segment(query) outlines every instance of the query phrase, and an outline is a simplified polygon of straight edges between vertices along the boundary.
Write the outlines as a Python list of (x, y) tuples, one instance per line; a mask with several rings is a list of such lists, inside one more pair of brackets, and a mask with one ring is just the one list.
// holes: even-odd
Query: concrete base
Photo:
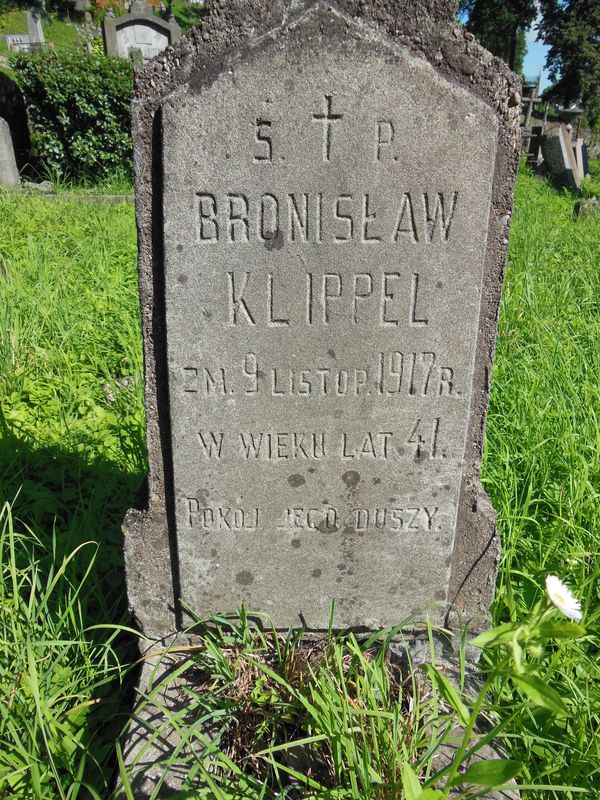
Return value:
[[(186, 688), (197, 690), (186, 656), (192, 652), (195, 646), (189, 638), (155, 643), (147, 652), (136, 690), (136, 705), (123, 751), (124, 762), (129, 776), (129, 788), (136, 800), (145, 800), (152, 796), (158, 799), (174, 797), (183, 787), (189, 771), (189, 756), (203, 748), (203, 737), (208, 734), (207, 728), (201, 735), (197, 717), (190, 713)], [(423, 692), (430, 691), (419, 665), (430, 661), (429, 643), (423, 638), (410, 639), (391, 644), (391, 650), (406, 671), (409, 662), (416, 672), (418, 685)], [(442, 637), (436, 639), (436, 663), (453, 683), (458, 684), (458, 668), (456, 659), (452, 659), (450, 642)], [(452, 761), (462, 740), (462, 730), (458, 725), (449, 740), (439, 748), (435, 758), (435, 768), (440, 771)], [(468, 765), (480, 760), (499, 759), (507, 756), (496, 746), (488, 743), (469, 760)], [(516, 788), (508, 791), (490, 791), (481, 800), (519, 800), (520, 794)], [(474, 694), (478, 689), (478, 670), (471, 662), (467, 667), (466, 684), (468, 693)], [(128, 796), (120, 782), (116, 796), (117, 800), (127, 800)], [(167, 768), (167, 764), (178, 752), (182, 757), (174, 767)], [(168, 646), (179, 650), (165, 657), (164, 650)], [(477, 736), (485, 733), (482, 727)], [(451, 796), (459, 794), (458, 788)]]

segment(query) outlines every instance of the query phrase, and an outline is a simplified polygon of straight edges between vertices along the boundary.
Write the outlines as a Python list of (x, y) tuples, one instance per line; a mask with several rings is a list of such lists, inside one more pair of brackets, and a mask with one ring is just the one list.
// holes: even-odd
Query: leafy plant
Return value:
[(132, 149), (130, 133), (130, 110), (133, 82), (133, 67), (127, 60), (75, 51), (63, 52), (45, 50), (35, 54), (19, 54), (11, 58), (10, 64), (25, 95), (31, 126), (33, 155), (39, 167), (66, 177), (95, 179), (104, 178), (118, 170), (132, 170)]

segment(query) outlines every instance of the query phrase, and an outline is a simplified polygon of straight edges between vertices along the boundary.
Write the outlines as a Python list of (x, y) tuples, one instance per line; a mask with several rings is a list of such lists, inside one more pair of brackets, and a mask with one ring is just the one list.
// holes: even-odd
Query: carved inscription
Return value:
[[(408, 243), (426, 245), (449, 241), (454, 217), (459, 201), (459, 191), (446, 192), (434, 189), (427, 191), (399, 191), (393, 203), (382, 204), (369, 192), (332, 195), (326, 192), (285, 194), (269, 192), (256, 196), (241, 192), (221, 193), (205, 190), (196, 191), (194, 199), (197, 223), (197, 243), (202, 244), (210, 243), (245, 244), (256, 241), (273, 243), (276, 248), (288, 243), (305, 244), (342, 244), (354, 242), (371, 245), (399, 244)], [(256, 163), (270, 164), (272, 155), (272, 142), (264, 133), (270, 125), (263, 122), (256, 135), (262, 152), (253, 158)]]
[[(429, 270), (411, 268), (411, 254), (421, 248), (446, 247), (459, 232), (454, 223), (460, 196), (458, 189), (403, 189), (401, 180), (392, 202), (380, 198), (376, 191), (262, 191), (195, 190), (196, 244), (229, 246), (263, 244), (268, 252), (282, 252), (275, 269), (259, 270), (247, 267), (236, 255), (215, 280), (212, 291), (222, 298), (210, 312), (216, 323), (234, 329), (284, 331), (297, 328), (426, 332), (438, 323), (436, 309), (441, 283), (434, 284)], [(206, 428), (187, 431), (189, 449), (201, 463), (367, 462), (380, 463), (443, 462), (451, 455), (445, 434), (444, 407), (462, 401), (464, 375), (436, 350), (393, 349), (373, 352), (369, 361), (339, 364), (332, 348), (327, 359), (293, 367), (277, 363), (267, 349), (246, 352), (236, 363), (188, 363), (181, 367), (181, 391), (201, 404), (208, 399), (232, 403), (237, 398), (277, 401), (354, 401), (363, 398), (396, 403), (400, 409), (413, 409), (397, 429), (366, 428), (309, 430)], [(343, 529), (430, 530), (438, 508), (340, 510), (297, 507), (284, 511), (275, 529)], [(357, 245), (392, 248), (383, 266), (315, 270), (308, 268), (297, 247)], [(203, 506), (197, 498), (188, 498), (189, 526), (207, 530), (256, 531), (262, 518), (260, 506), (249, 508)], [(341, 126), (348, 122), (346, 112), (337, 110), (334, 94), (324, 94), (321, 110), (311, 113), (311, 121), (322, 126), (322, 161), (331, 164), (338, 130), (337, 148), (342, 147)], [(258, 170), (269, 169), (281, 158), (277, 127), (272, 118), (258, 113), (254, 119), (253, 163)], [(398, 126), (392, 119), (376, 119), (373, 124), (373, 160), (377, 163), (395, 163)], [(289, 268), (293, 269), (295, 289), (291, 292)], [(413, 523), (421, 513), (422, 525)]]
[(276, 398), (296, 397), (310, 399), (327, 397), (336, 399), (370, 396), (374, 394), (384, 397), (395, 396), (400, 400), (413, 399), (417, 402), (423, 398), (460, 398), (462, 393), (453, 367), (446, 366), (434, 352), (408, 352), (392, 351), (374, 354), (372, 361), (364, 366), (343, 367), (320, 364), (312, 367), (295, 369), (274, 365), (272, 359), (252, 353), (246, 353), (237, 366), (198, 365), (182, 367), (182, 387), (184, 393), (205, 397), (242, 395), (248, 397), (267, 395)]
[(398, 327), (403, 321), (410, 326), (427, 326), (430, 322), (419, 300), (419, 285), (424, 283), (418, 273), (382, 272), (379, 276), (368, 273), (354, 273), (349, 276), (339, 272), (326, 272), (320, 276), (308, 271), (305, 276), (305, 291), (298, 297), (290, 297), (287, 291), (285, 277), (271, 272), (257, 280), (249, 271), (240, 272), (227, 271), (227, 321), (230, 326), (240, 325), (278, 327), (288, 327), (292, 325), (328, 325), (333, 324), (376, 325), (382, 328)]
[(362, 459), (383, 461), (409, 459), (446, 459), (446, 453), (440, 446), (441, 418), (437, 417), (429, 419), (418, 417), (408, 423), (404, 431), (324, 432), (290, 431), (242, 431), (236, 432), (197, 431), (198, 451), (202, 459), (219, 459), (229, 456), (237, 456), (243, 460), (256, 461), (319, 460), (332, 459), (343, 461), (357, 461)]
[(200, 500), (194, 497), (185, 497), (186, 513), (188, 527), (203, 530), (240, 531), (251, 533), (257, 530), (260, 524), (272, 525), (276, 530), (307, 531), (327, 534), (336, 532), (344, 528), (350, 528), (356, 532), (384, 530), (395, 532), (436, 532), (440, 530), (438, 520), (440, 508), (421, 506), (340, 509), (328, 506), (309, 508), (296, 506), (283, 509), (273, 520), (262, 520), (263, 512), (257, 507), (252, 508), (203, 506)]

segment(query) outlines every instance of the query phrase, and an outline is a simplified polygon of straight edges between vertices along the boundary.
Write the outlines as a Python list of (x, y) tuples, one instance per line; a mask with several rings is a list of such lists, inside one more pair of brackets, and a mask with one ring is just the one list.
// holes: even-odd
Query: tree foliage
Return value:
[(466, 26), (475, 36), (479, 43), (495, 55), (506, 61), (513, 70), (521, 72), (526, 48), (524, 33), (531, 25), (536, 16), (536, 0), (460, 0), (458, 13), (467, 18)]
[(542, 18), (540, 29), (540, 37), (550, 48), (546, 63), (550, 73), (550, 77), (554, 84), (546, 94), (549, 99), (560, 102), (567, 106), (574, 102), (580, 101), (586, 110), (589, 119), (592, 124), (600, 118), (600, 0), (541, 0)]

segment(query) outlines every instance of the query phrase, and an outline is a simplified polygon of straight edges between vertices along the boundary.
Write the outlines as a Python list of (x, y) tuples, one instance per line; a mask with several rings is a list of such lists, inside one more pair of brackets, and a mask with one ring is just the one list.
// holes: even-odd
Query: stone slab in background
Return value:
[(179, 39), (181, 35), (180, 27), (173, 17), (168, 22), (154, 14), (152, 6), (144, 0), (134, 0), (128, 14), (116, 17), (111, 14), (105, 16), (102, 27), (106, 55), (129, 58), (132, 50), (140, 51), (144, 59), (148, 60), (153, 58)]
[(45, 39), (40, 15), (34, 11), (27, 11), (27, 26), (29, 41), (29, 46), (30, 50), (34, 50), (42, 48), (45, 43)]
[(542, 146), (542, 152), (545, 168), (556, 184), (578, 190), (581, 184), (581, 179), (575, 158), (569, 133), (565, 125), (562, 124), (547, 131)]
[(0, 185), (15, 187), (19, 185), (20, 181), (19, 173), (16, 161), (9, 125), (4, 119), (0, 117)]
[(587, 147), (583, 138), (579, 138), (572, 142), (574, 156), (577, 167), (578, 174), (581, 180), (582, 179), (589, 174), (589, 165)]
[(29, 162), (29, 155), (31, 146), (26, 107), (23, 93), (16, 82), (0, 71), (0, 117), (4, 118), (9, 125), (18, 168), (23, 169)]

